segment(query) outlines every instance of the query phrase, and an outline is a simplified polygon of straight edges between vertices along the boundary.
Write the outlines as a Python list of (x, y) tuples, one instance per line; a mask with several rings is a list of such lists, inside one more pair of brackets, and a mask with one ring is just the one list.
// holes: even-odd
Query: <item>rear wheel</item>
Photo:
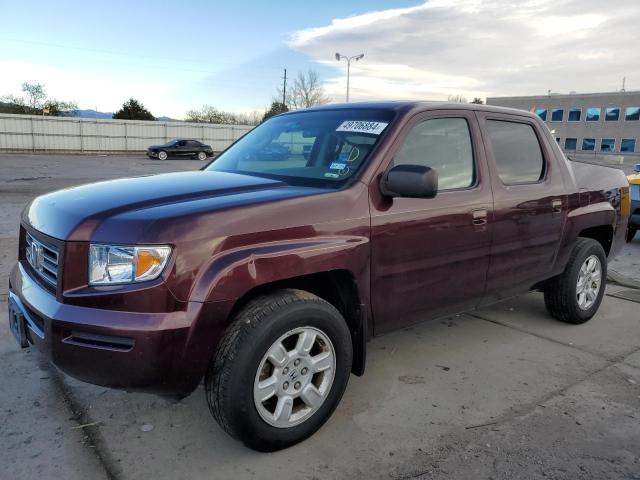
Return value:
[(352, 351), (350, 332), (342, 316), (332, 305), (316, 296), (301, 290), (285, 289), (253, 299), (238, 313), (221, 341), (215, 358), (210, 367), (205, 380), (207, 399), (212, 415), (228, 433), (252, 448), (261, 451), (272, 451), (282, 449), (306, 439), (321, 427), (337, 406), (345, 390), (351, 369)]
[(631, 242), (636, 234), (637, 232), (637, 228), (632, 227), (628, 227), (626, 238), (627, 243), (628, 242)]
[(604, 285), (607, 269), (606, 256), (601, 244), (594, 240), (585, 238), (579, 238), (576, 244), (563, 274), (549, 281), (544, 290), (545, 305), (550, 314), (555, 318), (565, 322), (577, 324), (584, 323), (593, 317), (599, 308), (604, 292)]
[(168, 157), (168, 155), (166, 151), (160, 151), (158, 154), (158, 159), (161, 160), (166, 160)]
[(206, 160), (207, 156), (205, 152), (199, 152), (197, 155), (197, 159), (201, 161), (202, 161)]

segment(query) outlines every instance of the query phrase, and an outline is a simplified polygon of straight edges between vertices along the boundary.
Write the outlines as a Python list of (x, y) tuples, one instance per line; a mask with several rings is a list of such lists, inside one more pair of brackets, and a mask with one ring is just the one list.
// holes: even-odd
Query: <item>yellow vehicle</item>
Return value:
[(640, 164), (636, 164), (634, 170), (636, 173), (632, 174), (627, 177), (630, 185), (631, 207), (631, 214), (629, 220), (629, 224), (627, 236), (627, 241), (631, 241), (640, 227)]

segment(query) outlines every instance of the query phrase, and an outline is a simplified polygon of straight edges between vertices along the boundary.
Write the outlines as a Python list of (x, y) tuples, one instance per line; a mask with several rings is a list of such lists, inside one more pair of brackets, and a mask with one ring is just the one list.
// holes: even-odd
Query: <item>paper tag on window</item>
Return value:
[(384, 122), (362, 121), (357, 121), (354, 120), (350, 121), (344, 121), (335, 131), (353, 132), (362, 133), (367, 133), (371, 134), (378, 135), (385, 129), (388, 123)]
[(342, 170), (346, 167), (346, 163), (332, 162), (329, 168), (333, 170)]

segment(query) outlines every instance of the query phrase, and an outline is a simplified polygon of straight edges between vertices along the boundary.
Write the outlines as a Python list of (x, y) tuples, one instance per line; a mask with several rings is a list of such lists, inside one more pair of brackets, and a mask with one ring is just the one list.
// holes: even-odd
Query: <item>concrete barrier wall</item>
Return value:
[(49, 151), (72, 152), (119, 152), (142, 151), (151, 145), (165, 143), (173, 138), (186, 138), (195, 139), (212, 146), (213, 150), (217, 152), (221, 151), (253, 128), (252, 126), (170, 122), (76, 118), (72, 117), (54, 117), (8, 114), (0, 113), (0, 151)]

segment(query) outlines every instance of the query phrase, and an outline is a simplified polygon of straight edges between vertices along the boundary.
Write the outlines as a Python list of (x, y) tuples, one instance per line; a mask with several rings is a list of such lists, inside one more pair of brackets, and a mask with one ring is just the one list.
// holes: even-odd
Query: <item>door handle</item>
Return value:
[(554, 199), (552, 202), (552, 212), (555, 213), (561, 213), (562, 211), (562, 200), (558, 199)]
[(480, 209), (476, 210), (472, 210), (472, 221), (473, 225), (478, 226), (482, 226), (487, 224), (487, 210), (485, 209)]

